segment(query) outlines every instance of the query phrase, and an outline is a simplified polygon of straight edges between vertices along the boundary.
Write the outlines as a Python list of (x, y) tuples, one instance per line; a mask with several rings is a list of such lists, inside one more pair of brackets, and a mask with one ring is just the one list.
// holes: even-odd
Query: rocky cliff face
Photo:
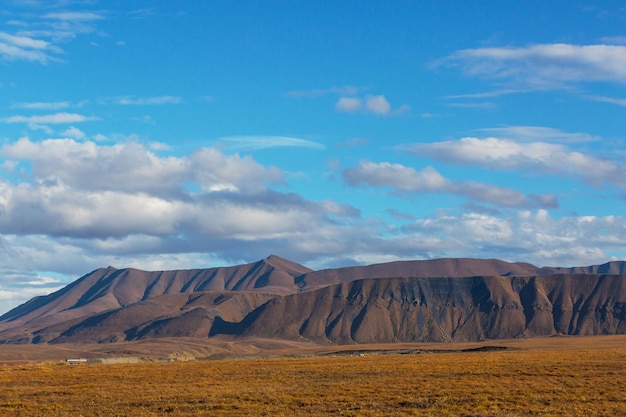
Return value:
[(545, 336), (559, 333), (577, 335), (626, 333), (626, 280), (623, 276), (600, 275), (551, 275), (526, 277), (410, 278), (378, 279), (362, 280), (327, 287), (311, 292), (275, 298), (260, 307), (239, 323), (228, 323), (221, 320), (216, 321), (211, 332), (288, 339), (304, 338), (320, 342), (347, 343), (409, 342), (426, 341), (473, 341), (489, 339)]
[(299, 340), (306, 339), (322, 343), (367, 343), (435, 341), (474, 341), (488, 339), (544, 336), (556, 334), (581, 335), (626, 333), (626, 262), (614, 262), (597, 266), (569, 268), (538, 268), (529, 264), (477, 259), (443, 259), (427, 261), (413, 261), (316, 271), (275, 256), (258, 262), (234, 267), (197, 270), (150, 272), (129, 269), (106, 268), (94, 271), (55, 293), (34, 299), (0, 317), (0, 343), (99, 343), (165, 337), (203, 337), (221, 335)]

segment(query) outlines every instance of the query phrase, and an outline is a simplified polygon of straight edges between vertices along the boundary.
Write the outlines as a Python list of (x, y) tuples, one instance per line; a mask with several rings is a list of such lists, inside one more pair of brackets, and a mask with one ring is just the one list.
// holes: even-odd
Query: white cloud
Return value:
[(357, 98), (347, 97), (342, 97), (338, 99), (335, 105), (335, 109), (338, 111), (352, 113), (358, 111), (362, 108), (362, 103), (361, 99)]
[(179, 196), (185, 182), (194, 182), (204, 190), (219, 189), (235, 189), (249, 192), (264, 190), (266, 182), (282, 182), (282, 172), (275, 168), (266, 168), (256, 163), (252, 158), (236, 155), (225, 155), (212, 148), (198, 150), (184, 158), (168, 157), (159, 157), (140, 144), (131, 142), (109, 146), (102, 146), (90, 141), (80, 142), (70, 139), (51, 139), (40, 142), (33, 142), (25, 137), (12, 144), (3, 145), (0, 156), (30, 162), (34, 176), (42, 183), (54, 183), (59, 182), (73, 190), (104, 190), (124, 192), (145, 192), (149, 194), (163, 196)]
[(388, 114), (391, 110), (391, 105), (383, 95), (379, 95), (375, 96), (370, 96), (366, 98), (365, 103), (365, 107), (367, 110), (377, 114), (384, 115)]
[(606, 37), (601, 37), (600, 41), (606, 44), (626, 44), (626, 36), (610, 36)]
[(590, 100), (612, 104), (618, 105), (619, 106), (626, 107), (626, 99), (624, 98), (620, 99), (611, 97), (601, 96), (589, 95), (585, 95), (584, 97)]
[(293, 233), (306, 233), (310, 228), (327, 222), (326, 214), (352, 216), (359, 214), (350, 207), (330, 202), (320, 204), (308, 202), (295, 195), (277, 193), (269, 190), (266, 184), (283, 182), (283, 173), (275, 167), (263, 167), (248, 156), (225, 155), (213, 148), (199, 149), (184, 157), (159, 157), (140, 144), (130, 143), (102, 146), (90, 141), (80, 142), (70, 139), (51, 139), (36, 143), (23, 138), (0, 149), (0, 157), (31, 166), (31, 178), (23, 178), (16, 183), (0, 180), (0, 234), (65, 236), (85, 239), (119, 237), (135, 235), (158, 236), (210, 236), (223, 239), (275, 239)]
[(609, 253), (625, 244), (626, 218), (614, 216), (597, 217), (591, 216), (552, 218), (546, 210), (539, 210), (535, 212), (523, 211), (505, 218), (475, 213), (452, 215), (443, 213), (435, 217), (418, 220), (402, 229), (407, 233), (436, 239), (439, 246), (447, 247), (446, 253), (450, 256), (463, 256), (480, 257), (497, 255), (500, 259), (532, 262), (541, 266), (588, 265), (610, 258)]
[(615, 160), (600, 159), (583, 152), (572, 150), (562, 144), (556, 144), (544, 142), (518, 142), (510, 139), (466, 137), (458, 140), (423, 144), (406, 145), (401, 148), (422, 157), (429, 157), (446, 162), (459, 164), (476, 165), (491, 169), (510, 170), (547, 173), (580, 178), (595, 186), (600, 186), (605, 182), (609, 182), (621, 188), (626, 188), (626, 167)]
[(21, 47), (3, 42), (0, 42), (0, 55), (4, 60), (13, 61), (19, 60), (30, 61), (34, 61), (42, 63), (46, 63), (48, 61), (53, 59), (50, 55), (43, 51), (39, 49), (34, 49), (36, 50)]
[[(21, 20), (13, 20), (8, 23), (19, 29), (14, 33), (0, 32), (0, 58), (6, 61), (29, 61), (44, 64), (51, 62), (63, 62), (60, 58), (65, 52), (59, 45), (75, 38), (79, 35), (94, 32), (95, 28), (92, 24), (105, 18), (103, 14), (89, 11), (54, 11), (46, 13), (24, 13)], [(36, 3), (35, 7), (42, 8), (48, 10), (61, 8), (63, 3), (48, 3), (44, 6)], [(28, 5), (21, 1), (20, 6)]]
[(350, 186), (368, 185), (378, 187), (389, 187), (400, 193), (447, 193), (464, 196), (477, 201), (485, 202), (504, 207), (557, 207), (558, 203), (556, 197), (552, 195), (534, 196), (527, 196), (517, 190), (469, 181), (454, 181), (444, 178), (438, 171), (431, 167), (427, 167), (420, 171), (399, 164), (381, 163), (375, 163), (363, 160), (358, 166), (343, 171), (343, 177), (346, 184)]
[(71, 103), (67, 101), (61, 101), (59, 102), (41, 102), (21, 103), (15, 104), (10, 107), (13, 108), (18, 108), (34, 110), (59, 110), (67, 108), (71, 106)]
[(282, 136), (262, 136), (235, 136), (219, 138), (217, 143), (225, 143), (230, 149), (239, 150), (251, 151), (270, 148), (283, 147), (301, 147), (320, 150), (325, 148), (324, 144), (308, 140), (294, 137)]
[(545, 142), (576, 143), (593, 142), (601, 140), (600, 137), (580, 132), (565, 132), (561, 130), (553, 128), (536, 126), (508, 126), (504, 127), (478, 129), (478, 131), (485, 132), (490, 135), (494, 135), (519, 141), (528, 142), (541, 141)]
[[(264, 183), (282, 181), (282, 173), (275, 168), (261, 166), (249, 157), (222, 154), (214, 149), (200, 149), (183, 158), (159, 158), (137, 143), (101, 147), (91, 142), (78, 143), (71, 140), (48, 140), (38, 144), (23, 138), (16, 143), (2, 147), (2, 156), (32, 164), (33, 180), (16, 184), (0, 180), (0, 235), (42, 235), (59, 238), (102, 239), (124, 239), (130, 236), (153, 236), (158, 250), (173, 250), (174, 246), (202, 245), (223, 240), (259, 241), (265, 239), (282, 239), (310, 232), (310, 228), (331, 224), (326, 215), (355, 217), (359, 213), (351, 207), (331, 202), (313, 203), (294, 195), (277, 193), (269, 190)], [(186, 191), (185, 183), (198, 185), (199, 191)]]
[(265, 182), (282, 183), (283, 175), (279, 169), (272, 167), (266, 168), (256, 162), (249, 156), (242, 157), (238, 155), (225, 156), (215, 149), (205, 148), (192, 153), (188, 158), (192, 167), (193, 179), (199, 183), (205, 190), (224, 189), (234, 189), (239, 191), (252, 192), (265, 190)]
[(384, 95), (370, 95), (364, 98), (352, 97), (340, 97), (335, 104), (335, 109), (340, 112), (354, 113), (363, 111), (364, 112), (371, 113), (383, 116), (386, 115), (398, 115), (410, 111), (410, 106), (406, 105), (402, 105), (396, 109), (392, 109), (391, 105)]
[(486, 92), (465, 94), (460, 94), (445, 96), (442, 98), (450, 100), (457, 99), (464, 99), (471, 98), (469, 99), (482, 98), (487, 98), (498, 97), (504, 95), (513, 94), (523, 92), (515, 89), (500, 89), (498, 90), (490, 91)]
[(35, 123), (30, 122), (28, 125), (29, 129), (30, 129), (34, 131), (42, 131), (49, 135), (53, 135), (54, 131), (53, 129), (46, 125), (42, 125)]
[(44, 18), (49, 19), (68, 21), (76, 21), (74, 22), (88, 21), (101, 20), (105, 18), (101, 15), (96, 13), (90, 12), (56, 12), (52, 13), (48, 13), (43, 16)]
[(84, 122), (96, 119), (93, 117), (88, 117), (80, 114), (63, 112), (60, 113), (44, 115), (22, 116), (21, 115), (8, 117), (0, 119), (1, 122), (8, 123), (23, 123), (46, 124), (64, 124)]
[(182, 97), (173, 96), (169, 96), (140, 97), (126, 96), (114, 98), (112, 100), (114, 103), (122, 105), (154, 105), (175, 104), (179, 104), (183, 102)]
[(302, 90), (295, 90), (285, 93), (286, 96), (300, 98), (315, 98), (321, 96), (332, 94), (342, 96), (353, 96), (358, 94), (364, 91), (368, 90), (368, 87), (363, 87), (346, 85), (338, 87), (334, 86), (330, 88), (324, 89)]
[(344, 181), (351, 186), (367, 185), (392, 187), (402, 191), (415, 192), (429, 192), (438, 191), (448, 187), (450, 182), (443, 177), (432, 167), (426, 167), (422, 171), (418, 171), (413, 168), (404, 166), (400, 164), (392, 164), (387, 162), (377, 163), (366, 161), (361, 161), (357, 167), (351, 168), (344, 170), (343, 175)]
[(6, 44), (9, 44), (19, 48), (41, 50), (45, 50), (50, 46), (49, 42), (43, 40), (28, 38), (30, 37), (12, 35), (5, 32), (0, 32), (0, 41), (2, 41)]
[(161, 142), (152, 142), (149, 144), (149, 148), (154, 151), (162, 151), (171, 150), (172, 147), (169, 144)]
[(574, 83), (589, 82), (610, 82), (622, 84), (626, 83), (626, 46), (618, 45), (606, 45), (538, 44), (525, 47), (502, 47), (467, 49), (458, 51), (436, 64), (461, 64), (466, 74), (470, 76), (486, 78), (524, 88), (539, 89), (562, 88)]
[(84, 132), (77, 128), (73, 126), (71, 126), (71, 127), (62, 132), (61, 135), (68, 138), (80, 139), (84, 139), (86, 136)]

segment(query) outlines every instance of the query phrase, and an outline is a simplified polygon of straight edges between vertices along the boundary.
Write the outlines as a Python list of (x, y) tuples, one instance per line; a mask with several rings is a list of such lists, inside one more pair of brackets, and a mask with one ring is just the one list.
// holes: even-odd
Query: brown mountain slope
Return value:
[(35, 298), (0, 317), (0, 331), (29, 323), (43, 326), (89, 316), (167, 294), (190, 293), (208, 291), (259, 291), (268, 293), (283, 294), (295, 292), (294, 277), (312, 271), (305, 267), (276, 256), (271, 256), (258, 262), (238, 266), (206, 269), (162, 271), (150, 272), (133, 269), (117, 269), (110, 267), (93, 271), (64, 288), (47, 296)]
[(40, 343), (95, 343), (112, 342), (163, 337), (206, 337), (216, 316), (229, 321), (241, 321), (249, 312), (277, 295), (258, 292), (196, 292), (188, 293), (168, 294), (144, 300), (122, 307), (89, 316), (58, 322), (50, 326), (38, 324), (36, 320), (20, 327), (0, 332), (0, 337), (7, 343), (23, 343), (27, 342)]
[(486, 339), (543, 336), (559, 333), (577, 335), (626, 333), (626, 277), (609, 275), (555, 275), (526, 277), (416, 278), (398, 278), (355, 281), (326, 287), (314, 291), (275, 298), (251, 313), (242, 322), (232, 323), (216, 319), (210, 335), (225, 334), (298, 340), (302, 338), (318, 342), (349, 343), (415, 342), (422, 341), (474, 341)]
[(601, 274), (622, 275), (626, 275), (626, 261), (612, 261), (600, 265), (596, 265), (581, 267), (545, 267), (538, 269), (537, 273), (542, 275), (559, 273), (566, 274)]
[(442, 258), (442, 259), (407, 261), (399, 261), (387, 263), (315, 271), (297, 278), (297, 282), (301, 291), (306, 291), (330, 285), (348, 282), (361, 279), (372, 278), (415, 277), (466, 277), (470, 276), (513, 275), (535, 275), (538, 268), (528, 263), (511, 263), (494, 259)]

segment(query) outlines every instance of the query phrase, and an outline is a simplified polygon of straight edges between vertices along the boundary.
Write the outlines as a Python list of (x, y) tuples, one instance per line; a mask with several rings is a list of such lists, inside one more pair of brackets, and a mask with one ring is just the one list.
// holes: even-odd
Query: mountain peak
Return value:
[(282, 269), (287, 271), (295, 275), (304, 274), (312, 271), (312, 269), (276, 255), (271, 254), (266, 258), (262, 261), (276, 268)]

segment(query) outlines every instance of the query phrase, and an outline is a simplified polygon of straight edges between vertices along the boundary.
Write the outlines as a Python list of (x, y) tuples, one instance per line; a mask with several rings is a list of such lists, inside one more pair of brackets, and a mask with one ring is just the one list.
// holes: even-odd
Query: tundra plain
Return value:
[[(107, 353), (120, 359), (140, 356), (143, 349), (157, 356), (167, 354), (174, 362), (160, 362), (156, 356), (143, 357), (139, 363), (88, 364), (72, 365), (52, 357), (64, 354), (104, 355), (103, 345), (68, 345), (45, 351), (38, 345), (0, 345), (0, 415), (32, 416), (99, 415), (134, 416), (183, 415), (252, 415), (429, 416), (605, 416), (626, 415), (626, 394), (622, 384), (626, 369), (626, 335), (584, 337), (556, 337), (464, 343), (385, 344), (340, 346), (315, 346), (308, 344), (266, 344), (262, 341), (208, 341), (204, 344), (192, 340), (167, 343), (162, 341), (160, 347), (129, 343), (109, 344)], [(193, 358), (192, 354), (209, 356)]]

